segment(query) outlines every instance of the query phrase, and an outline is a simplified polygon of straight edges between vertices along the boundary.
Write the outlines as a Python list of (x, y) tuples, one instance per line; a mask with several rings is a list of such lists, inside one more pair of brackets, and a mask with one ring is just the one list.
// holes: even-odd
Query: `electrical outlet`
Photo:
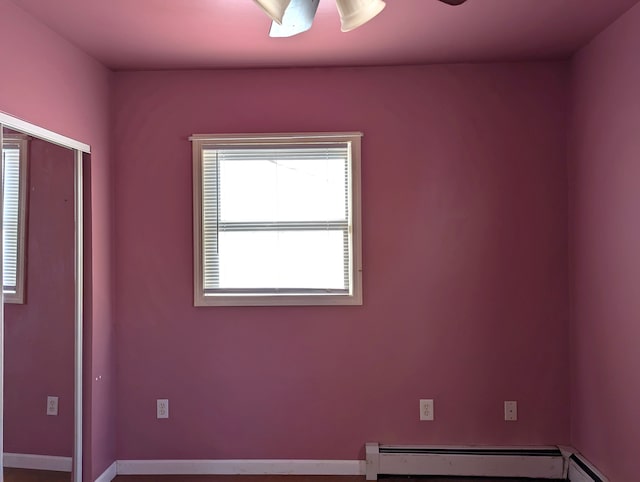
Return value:
[(48, 396), (47, 399), (47, 405), (46, 414), (49, 416), (57, 416), (58, 414), (58, 397), (52, 396)]
[(505, 421), (517, 421), (517, 401), (504, 401), (504, 417)]
[(169, 417), (169, 400), (167, 399), (157, 399), (157, 418), (160, 419), (168, 419)]
[(434, 399), (420, 399), (420, 421), (434, 421)]

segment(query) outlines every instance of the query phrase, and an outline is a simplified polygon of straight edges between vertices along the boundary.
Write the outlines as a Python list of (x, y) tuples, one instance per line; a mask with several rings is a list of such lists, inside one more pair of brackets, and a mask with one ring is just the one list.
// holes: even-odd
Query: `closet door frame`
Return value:
[[(74, 441), (72, 465), (72, 481), (77, 482), (82, 482), (82, 453), (83, 385), (82, 381), (83, 371), (83, 153), (91, 154), (91, 149), (89, 145), (49, 130), (0, 111), (0, 146), (2, 145), (3, 129), (6, 127), (50, 142), (64, 147), (74, 151), (74, 213), (75, 221), (74, 225), (75, 277), (75, 297), (74, 310), (75, 314), (74, 371)], [(0, 289), (0, 352), (0, 482), (3, 482), (4, 424), (4, 291)], [(3, 223), (3, 196), (0, 195), (0, 227)], [(4, 238), (0, 235), (0, 254), (4, 251)], [(0, 275), (3, 271), (3, 256), (0, 256)], [(4, 172), (2, 172), (0, 187), (0, 192), (4, 184)]]

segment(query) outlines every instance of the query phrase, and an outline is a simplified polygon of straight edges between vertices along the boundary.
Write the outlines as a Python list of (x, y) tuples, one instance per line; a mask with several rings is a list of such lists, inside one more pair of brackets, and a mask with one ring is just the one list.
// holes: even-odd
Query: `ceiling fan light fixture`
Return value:
[(319, 0), (292, 0), (283, 17), (281, 25), (273, 21), (271, 27), (269, 34), (270, 37), (290, 37), (304, 32), (308, 30), (312, 27), (313, 21), (319, 4)]
[(359, 27), (372, 19), (380, 13), (387, 6), (383, 0), (336, 0), (337, 5), (341, 20), (341, 28), (342, 32), (347, 32)]
[(292, 0), (254, 0), (267, 14), (274, 21), (278, 24), (282, 24), (283, 17), (285, 12), (291, 1)]

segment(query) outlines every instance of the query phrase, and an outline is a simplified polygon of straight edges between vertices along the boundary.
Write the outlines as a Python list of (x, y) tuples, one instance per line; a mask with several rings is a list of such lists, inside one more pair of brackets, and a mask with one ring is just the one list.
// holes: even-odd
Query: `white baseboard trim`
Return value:
[(72, 472), (72, 457), (55, 456), (31, 454), (5, 453), (3, 455), (3, 467), (24, 469), (41, 470), (64, 472)]
[[(120, 460), (113, 462), (94, 482), (110, 482), (118, 475), (328, 475), (351, 475), (360, 476), (366, 474), (366, 462), (361, 460), (239, 460)], [(562, 476), (573, 482), (608, 482), (607, 478), (585, 459), (569, 447), (561, 447), (563, 456), (567, 462), (566, 471)], [(35, 456), (18, 454), (5, 454), (5, 466), (10, 467), (71, 471), (71, 459), (62, 457)], [(530, 465), (516, 459), (510, 465), (514, 462), (519, 466), (518, 471), (521, 476), (541, 476), (539, 462)], [(463, 471), (468, 475), (487, 475), (481, 467), (482, 459), (473, 460), (475, 466)], [(51, 468), (51, 463), (35, 466), (38, 459), (42, 462), (51, 459), (64, 459), (66, 469)], [(552, 463), (551, 472), (542, 476), (557, 477), (559, 468)], [(447, 472), (444, 467), (435, 467), (440, 472)], [(549, 460), (543, 457), (539, 460), (548, 464)], [(58, 467), (62, 466), (58, 460)]]
[(95, 482), (111, 482), (117, 475), (117, 461), (114, 461), (99, 477), (95, 479)]
[(365, 475), (365, 462), (360, 460), (117, 460), (117, 475), (235, 475), (239, 474), (252, 475)]

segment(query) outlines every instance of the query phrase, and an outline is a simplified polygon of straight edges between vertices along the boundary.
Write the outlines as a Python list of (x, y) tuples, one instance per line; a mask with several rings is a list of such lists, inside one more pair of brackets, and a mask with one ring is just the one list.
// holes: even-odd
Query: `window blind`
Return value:
[(20, 148), (17, 146), (5, 145), (2, 150), (2, 159), (4, 172), (3, 223), (3, 237), (4, 243), (3, 266), (4, 270), (3, 275), (3, 284), (5, 293), (15, 293), (17, 285), (18, 253), (18, 244), (19, 238), (18, 234), (19, 220), (19, 205), (20, 195), (19, 191), (20, 183)]
[(202, 235), (203, 285), (205, 293), (246, 294), (349, 294), (351, 289), (351, 244), (349, 143), (331, 145), (226, 147), (204, 147), (202, 154)]

